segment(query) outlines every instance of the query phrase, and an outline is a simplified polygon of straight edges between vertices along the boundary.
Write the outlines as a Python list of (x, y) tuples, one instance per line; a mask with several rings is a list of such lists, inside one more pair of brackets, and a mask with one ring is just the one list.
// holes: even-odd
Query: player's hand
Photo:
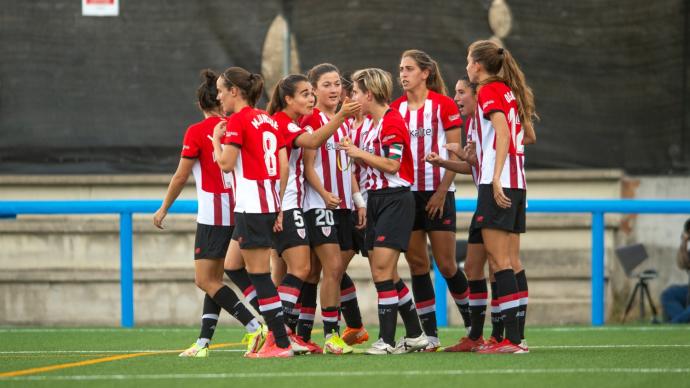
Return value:
[(225, 135), (227, 124), (225, 120), (221, 120), (214, 128), (213, 135), (213, 139), (220, 141), (223, 136)]
[(443, 213), (443, 209), (447, 192), (446, 190), (437, 190), (430, 198), (425, 208), (429, 218), (432, 219), (437, 218), (441, 218)]
[(430, 164), (434, 166), (438, 166), (440, 167), (443, 160), (437, 153), (433, 152), (432, 152), (426, 156), (425, 161)]
[(163, 221), (167, 215), (167, 211), (162, 208), (159, 208), (156, 212), (153, 217), (153, 225), (160, 229), (164, 229), (163, 222)]
[(365, 207), (360, 207), (362, 208), (357, 208), (357, 224), (355, 225), (356, 229), (361, 230), (365, 228), (366, 226), (366, 216), (367, 208)]
[(341, 108), (338, 112), (337, 115), (341, 117), (343, 120), (349, 117), (353, 116), (359, 112), (361, 108), (361, 104), (358, 102), (349, 100), (349, 97), (345, 97), (344, 101), (342, 103)]
[(459, 143), (447, 143), (442, 146), (450, 152), (456, 155), (460, 160), (464, 160), (466, 159), (466, 155), (464, 150)]
[(493, 193), (494, 199), (497, 205), (502, 208), (511, 208), (511, 200), (504, 194), (502, 186), (500, 180), (494, 180), (492, 184), (493, 189)]
[(283, 222), (283, 211), (281, 210), (278, 215), (274, 223), (273, 230), (274, 233), (278, 233), (283, 231), (282, 220)]
[(477, 166), (478, 165), (478, 161), (476, 151), (476, 143), (474, 142), (469, 142), (464, 148), (467, 158), (464, 160), (467, 162), (471, 165)]
[(323, 196), (322, 197), (326, 205), (327, 209), (333, 209), (337, 208), (340, 204), (341, 203), (341, 199), (337, 196), (332, 193), (328, 192)]
[(361, 154), (363, 151), (353, 144), (352, 140), (347, 136), (342, 138), (338, 144), (338, 149), (345, 151), (348, 156), (354, 159), (358, 159), (361, 158)]

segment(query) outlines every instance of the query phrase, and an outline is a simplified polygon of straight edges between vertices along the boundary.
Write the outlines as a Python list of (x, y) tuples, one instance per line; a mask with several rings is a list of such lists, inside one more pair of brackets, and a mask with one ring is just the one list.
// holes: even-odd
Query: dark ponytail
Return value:
[(199, 106), (203, 111), (214, 111), (219, 108), (220, 104), (217, 98), (218, 91), (216, 85), (217, 75), (213, 70), (205, 69), (200, 72), (200, 75), (202, 82), (197, 89), (196, 93)]
[(258, 101), (263, 90), (264, 81), (261, 75), (252, 73), (240, 67), (230, 67), (221, 74), (224, 86), (229, 89), (234, 86), (240, 90), (242, 96), (250, 106), (254, 107)]
[(281, 79), (275, 87), (272, 94), (270, 101), (267, 108), (267, 112), (272, 115), (283, 110), (287, 107), (286, 97), (289, 96), (294, 97), (297, 91), (297, 85), (301, 82), (309, 82), (306, 76), (299, 74), (291, 74)]

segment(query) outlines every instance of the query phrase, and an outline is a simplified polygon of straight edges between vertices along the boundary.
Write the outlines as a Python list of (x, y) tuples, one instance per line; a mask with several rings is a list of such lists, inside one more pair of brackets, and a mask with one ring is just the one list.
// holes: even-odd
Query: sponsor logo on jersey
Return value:
[(395, 135), (389, 135), (385, 137), (382, 140), (382, 142), (387, 142), (387, 141), (395, 138), (397, 136)]
[(484, 220), (484, 216), (477, 216), (476, 219), (477, 222), (482, 222)]
[(452, 121), (458, 120), (460, 118), (460, 114), (459, 113), (454, 115), (449, 116), (449, 120)]
[(510, 91), (504, 94), (504, 98), (506, 99), (506, 102), (510, 103), (510, 102), (515, 100), (516, 99), (512, 91)]
[(444, 225), (451, 225), (451, 220), (449, 219), (444, 219), (443, 222)]
[(306, 235), (305, 229), (304, 228), (300, 228), (296, 230), (299, 237), (303, 239), (305, 239)]
[(334, 151), (339, 149), (335, 143), (335, 142), (329, 140), (325, 145), (326, 149), (330, 151)]
[(195, 254), (197, 254), (201, 253), (201, 248), (197, 247), (195, 250)]
[(413, 137), (418, 137), (431, 136), (433, 130), (430, 128), (419, 128), (415, 130), (410, 130), (410, 136)]
[(382, 235), (381, 235), (377, 237), (376, 240), (376, 241), (381, 242), (385, 241), (386, 237)]
[(289, 123), (287, 128), (290, 132), (295, 133), (299, 132), (301, 129), (300, 127), (293, 123)]
[(322, 227), (322, 232), (326, 237), (330, 236), (331, 231), (331, 227), (329, 226), (327, 227)]
[(486, 110), (486, 108), (490, 105), (494, 103), (494, 100), (490, 100), (486, 101), (483, 105), (482, 103), (482, 110)]
[(183, 145), (182, 149), (185, 150), (191, 149), (190, 148), (190, 146), (189, 146), (185, 144), (186, 145)]

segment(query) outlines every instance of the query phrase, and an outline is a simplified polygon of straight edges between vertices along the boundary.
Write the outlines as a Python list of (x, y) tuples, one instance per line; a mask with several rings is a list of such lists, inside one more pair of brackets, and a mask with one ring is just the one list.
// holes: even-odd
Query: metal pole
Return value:
[(438, 327), (448, 327), (447, 308), (447, 294), (445, 281), (436, 264), (434, 259), (432, 260), (434, 272), (435, 303), (436, 314), (437, 324)]
[(594, 212), (592, 215), (592, 252), (591, 263), (592, 267), (591, 272), (591, 306), (592, 310), (591, 315), (591, 321), (593, 326), (602, 326), (604, 323), (604, 308), (605, 304), (604, 285), (604, 239), (605, 235), (604, 212)]
[(121, 327), (132, 328), (134, 325), (133, 281), (132, 248), (133, 231), (132, 228), (132, 212), (124, 212), (120, 214), (120, 261), (121, 303)]

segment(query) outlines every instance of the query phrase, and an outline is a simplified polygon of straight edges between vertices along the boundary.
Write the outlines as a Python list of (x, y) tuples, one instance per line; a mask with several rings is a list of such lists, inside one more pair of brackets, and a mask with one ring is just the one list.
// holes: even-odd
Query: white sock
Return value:
[(248, 333), (252, 333), (256, 331), (260, 326), (260, 324), (256, 318), (252, 319), (245, 327)]
[(196, 344), (200, 347), (206, 347), (210, 343), (210, 339), (206, 338), (198, 338), (196, 342)]

